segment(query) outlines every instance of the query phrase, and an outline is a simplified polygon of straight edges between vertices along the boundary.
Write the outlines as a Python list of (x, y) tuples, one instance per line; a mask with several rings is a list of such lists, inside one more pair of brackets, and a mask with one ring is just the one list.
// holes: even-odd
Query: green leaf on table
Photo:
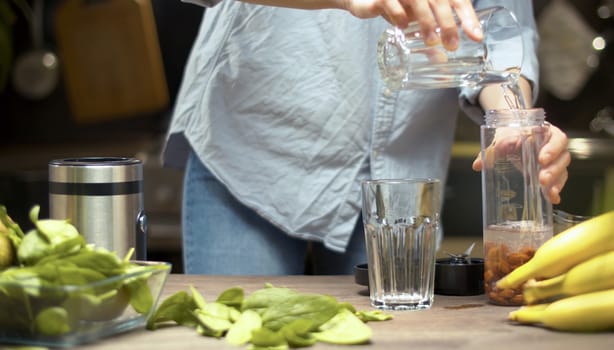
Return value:
[(277, 331), (285, 325), (290, 323), (297, 319), (307, 319), (312, 321), (312, 330), (317, 328), (330, 319), (338, 312), (338, 304), (335, 298), (326, 295), (314, 294), (301, 294), (297, 293), (287, 296), (283, 300), (279, 300), (275, 303), (264, 310), (262, 314), (263, 323), (264, 327)]
[(216, 302), (206, 304), (203, 308), (197, 310), (199, 311), (217, 318), (225, 319), (230, 320), (234, 317), (232, 316), (234, 309), (226, 305)]
[(343, 344), (347, 345), (356, 344), (362, 344), (368, 342), (372, 335), (371, 329), (350, 311), (344, 308), (340, 310), (340, 312), (327, 322), (319, 327), (319, 331), (312, 334), (319, 341), (336, 344)]
[(252, 335), (251, 344), (253, 345), (252, 349), (258, 349), (263, 348), (267, 349), (271, 348), (280, 349), (287, 349), (288, 345), (286, 341), (284, 336), (279, 332), (274, 331), (264, 327), (252, 331)]
[(247, 350), (285, 350), (289, 349), (289, 346), (287, 344), (283, 344), (278, 346), (270, 346), (264, 347), (256, 346), (252, 344), (250, 344), (247, 348)]
[(152, 330), (156, 329), (160, 324), (171, 321), (183, 326), (192, 327), (196, 327), (198, 321), (195, 316), (196, 305), (193, 298), (185, 291), (179, 291), (165, 299), (157, 308), (155, 312), (148, 320), (146, 328)]
[(199, 326), (198, 330), (200, 334), (217, 337), (221, 337), (232, 326), (231, 313), (232, 308), (220, 303), (215, 302), (206, 304), (204, 308), (195, 310), (194, 314), (199, 322)]
[(260, 316), (256, 311), (251, 310), (247, 310), (242, 313), (235, 323), (232, 324), (228, 331), (226, 335), (227, 342), (233, 345), (241, 345), (246, 343), (250, 341), (252, 336), (252, 330), (258, 329), (262, 327), (262, 320)]
[[(334, 297), (320, 294), (300, 293), (292, 289), (275, 287), (267, 283), (265, 287), (245, 296), (242, 288), (236, 287), (227, 289), (219, 295), (214, 303), (205, 303), (204, 299), (193, 286), (189, 286), (192, 292), (191, 296), (186, 292), (179, 292), (166, 299), (158, 308), (148, 323), (148, 329), (154, 329), (156, 324), (170, 320), (182, 320), (186, 312), (191, 312), (196, 322), (195, 328), (199, 334), (218, 338), (225, 337), (227, 342), (234, 345), (249, 344), (247, 349), (260, 350), (274, 350), (312, 346), (318, 341), (339, 344), (362, 344), (368, 342), (372, 334), (371, 329), (361, 320), (376, 321), (391, 319), (392, 315), (387, 315), (378, 310), (357, 312), (351, 303), (339, 303)], [(235, 307), (242, 298), (241, 314)]]
[(244, 290), (239, 287), (233, 287), (228, 289), (227, 289), (220, 294), (216, 300), (216, 302), (224, 304), (235, 308), (240, 309), (244, 299)]
[(299, 293), (289, 288), (271, 287), (270, 285), (266, 287), (253, 292), (245, 298), (241, 307), (242, 310), (252, 309), (260, 313), (269, 307), (289, 298)]
[(368, 311), (359, 311), (355, 312), (355, 314), (360, 320), (364, 322), (375, 321), (382, 321), (389, 320), (393, 318), (392, 314), (385, 313), (380, 310), (370, 310)]
[(297, 319), (282, 327), (280, 331), (284, 336), (289, 346), (293, 348), (306, 347), (316, 344), (317, 340), (310, 331), (313, 327), (313, 322), (308, 319)]
[(192, 294), (192, 298), (196, 306), (196, 308), (200, 309), (204, 308), (207, 303), (202, 295), (195, 287), (191, 285), (190, 287), (189, 287)]

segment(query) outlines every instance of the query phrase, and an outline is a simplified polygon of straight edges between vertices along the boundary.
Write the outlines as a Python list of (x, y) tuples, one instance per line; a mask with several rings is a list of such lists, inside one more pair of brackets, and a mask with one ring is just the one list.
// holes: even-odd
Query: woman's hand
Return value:
[[(467, 0), (240, 0), (244, 2), (262, 5), (314, 10), (318, 9), (335, 8), (344, 9), (359, 18), (371, 18), (382, 16), (390, 23), (401, 28), (407, 27), (410, 22), (417, 21), (427, 45), (435, 45), (442, 41), (443, 46), (448, 50), (454, 50), (458, 47), (459, 37), (458, 29), (453, 15), (458, 17), (463, 30), (470, 39), (477, 41), (483, 40), (483, 33), (471, 1)], [(440, 37), (436, 32), (440, 28)]]
[(458, 47), (459, 37), (458, 29), (453, 14), (457, 15), (467, 36), (476, 41), (483, 40), (483, 33), (471, 1), (467, 0), (343, 0), (344, 8), (355, 16), (361, 18), (370, 18), (378, 16), (382, 16), (393, 25), (404, 28), (412, 21), (417, 21), (427, 45), (435, 45), (439, 43), (440, 37), (437, 33), (437, 28), (440, 28), (441, 40), (444, 47), (449, 50), (454, 50)]
[(567, 148), (568, 144), (568, 139), (566, 134), (556, 126), (550, 124), (550, 137), (539, 153), (538, 159), (542, 168), (539, 174), (539, 180), (546, 194), (552, 203), (559, 204), (561, 200), (560, 193), (564, 186), (568, 178), (568, 173), (567, 168), (572, 160)]
[[(568, 178), (568, 173), (567, 168), (570, 164), (571, 158), (567, 149), (568, 139), (566, 135), (556, 126), (550, 125), (547, 132), (545, 142), (538, 154), (538, 161), (541, 167), (538, 177), (544, 193), (547, 198), (554, 204), (559, 204), (561, 200), (560, 193), (564, 186)], [(513, 141), (508, 142), (500, 142), (490, 147), (487, 151), (508, 153), (507, 152), (519, 146)], [(481, 171), (484, 166), (494, 166), (491, 164), (484, 164), (480, 154), (474, 161), (472, 167), (476, 171)]]

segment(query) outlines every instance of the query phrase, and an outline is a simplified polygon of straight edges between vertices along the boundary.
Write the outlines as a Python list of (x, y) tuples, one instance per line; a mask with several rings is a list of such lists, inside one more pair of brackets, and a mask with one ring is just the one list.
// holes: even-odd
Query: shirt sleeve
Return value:
[[(539, 81), (539, 66), (537, 52), (539, 41), (539, 37), (536, 26), (532, 2), (531, 0), (516, 0), (512, 1), (498, 0), (480, 0), (473, 2), (476, 9), (494, 6), (501, 6), (505, 7), (514, 13), (521, 29), (523, 41), (523, 56), (521, 70), (521, 75), (530, 82), (532, 89), (532, 98), (533, 102), (537, 101)], [(466, 87), (460, 89), (459, 103), (461, 107), (467, 116), (476, 121), (481, 122), (483, 118), (484, 112), (478, 102), (478, 97), (481, 87)], [(516, 54), (513, 51), (509, 54)]]
[(189, 3), (205, 7), (211, 7), (221, 2), (223, 0), (181, 0), (182, 2)]

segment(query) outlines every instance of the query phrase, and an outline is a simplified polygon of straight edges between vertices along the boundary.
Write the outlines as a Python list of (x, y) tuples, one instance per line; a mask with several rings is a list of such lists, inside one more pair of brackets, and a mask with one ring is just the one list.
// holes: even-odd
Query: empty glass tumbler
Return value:
[(549, 124), (545, 122), (545, 115), (543, 109), (512, 109), (508, 110), (491, 110), (486, 113), (485, 124), (481, 126), (481, 157), (483, 162), (482, 177), (483, 217), (484, 271), (485, 293), (492, 303), (502, 305), (521, 305), (523, 301), (521, 288), (513, 289), (498, 289), (495, 284), (498, 280), (533, 257), (536, 249), (553, 236), (552, 215), (552, 205), (544, 195), (538, 179), (539, 165), (538, 154), (547, 136)]
[(442, 45), (426, 46), (418, 24), (413, 22), (404, 30), (397, 27), (388, 28), (380, 38), (377, 49), (378, 63), (382, 78), (390, 89), (421, 89), (469, 86), (508, 82), (517, 79), (522, 62), (523, 45), (520, 28), (514, 14), (504, 7), (492, 7), (476, 11), (485, 38), (479, 43), (468, 38), (460, 27), (460, 21), (456, 19), (460, 34), (458, 49), (454, 51), (448, 51)]
[(362, 182), (363, 205), (362, 210), (368, 260), (369, 284), (371, 305), (379, 309), (406, 310), (429, 309), (433, 303), (436, 245), (439, 228), (439, 218), (441, 191), (441, 182), (436, 179), (376, 179)]

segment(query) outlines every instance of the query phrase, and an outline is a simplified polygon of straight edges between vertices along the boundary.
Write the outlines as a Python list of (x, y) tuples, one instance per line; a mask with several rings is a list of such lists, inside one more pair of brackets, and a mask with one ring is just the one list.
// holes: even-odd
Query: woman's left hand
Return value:
[(568, 173), (567, 169), (571, 161), (571, 157), (567, 148), (568, 144), (568, 139), (566, 134), (556, 126), (550, 124), (550, 137), (540, 151), (538, 157), (539, 162), (542, 167), (539, 173), (539, 179), (540, 183), (544, 189), (544, 192), (553, 204), (559, 204), (561, 200), (560, 194), (568, 178)]

